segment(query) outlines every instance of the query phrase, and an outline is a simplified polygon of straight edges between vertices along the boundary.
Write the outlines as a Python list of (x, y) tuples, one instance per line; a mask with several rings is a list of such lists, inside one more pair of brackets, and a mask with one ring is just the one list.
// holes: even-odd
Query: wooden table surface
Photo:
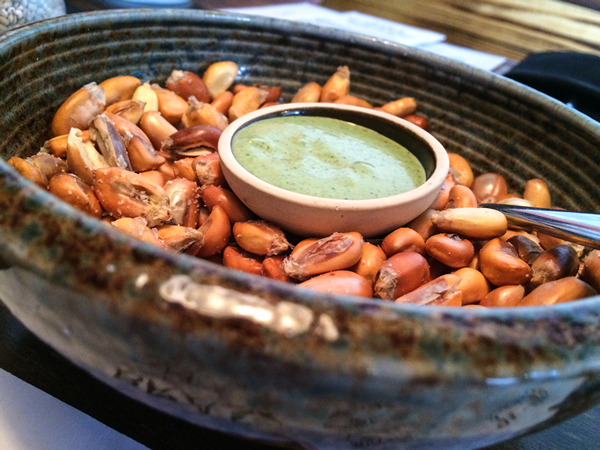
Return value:
[[(83, 412), (110, 427), (152, 449), (161, 450), (214, 449), (267, 450), (276, 448), (271, 446), (244, 440), (215, 431), (201, 428), (157, 411), (123, 395), (92, 377), (46, 345), (26, 329), (0, 301), (0, 367), (15, 376)], [(536, 449), (559, 450), (567, 449), (590, 450), (600, 448), (600, 406), (552, 428), (488, 448), (488, 450), (532, 450)]]

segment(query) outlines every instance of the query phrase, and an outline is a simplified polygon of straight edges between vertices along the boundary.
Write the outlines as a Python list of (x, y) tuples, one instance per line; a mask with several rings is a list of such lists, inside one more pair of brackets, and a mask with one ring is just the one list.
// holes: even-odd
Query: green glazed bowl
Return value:
[[(497, 442), (564, 420), (600, 402), (600, 297), (549, 307), (509, 309), (470, 309), (426, 308), (312, 292), (227, 269), (202, 260), (172, 254), (129, 237), (73, 209), (18, 175), (0, 160), (0, 296), (12, 313), (39, 337), (80, 366), (123, 393), (170, 414), (199, 425), (273, 443), (318, 448), (476, 448)], [(0, 36), (0, 157), (33, 155), (50, 135), (53, 113), (72, 92), (89, 82), (124, 74), (163, 83), (174, 68), (203, 73), (211, 62), (233, 59), (242, 68), (239, 82), (281, 85), (285, 101), (310, 80), (323, 84), (339, 65), (351, 67), (352, 93), (377, 105), (408, 95), (417, 99), (420, 113), (429, 119), (431, 133), (451, 152), (461, 153), (478, 173), (494, 170), (504, 175), (512, 188), (521, 192), (528, 178), (547, 180), (556, 206), (600, 213), (600, 125), (552, 99), (509, 80), (417, 50), (346, 33), (288, 22), (208, 12), (175, 10), (127, 10), (69, 16), (25, 26)]]

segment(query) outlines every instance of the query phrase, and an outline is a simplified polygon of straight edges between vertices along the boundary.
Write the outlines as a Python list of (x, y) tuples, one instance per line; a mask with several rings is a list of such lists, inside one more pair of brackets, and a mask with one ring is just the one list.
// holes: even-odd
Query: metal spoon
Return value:
[(528, 231), (538, 231), (548, 235), (560, 238), (594, 248), (600, 249), (600, 214), (587, 213), (521, 206), (498, 204), (481, 204), (480, 207), (494, 209), (503, 213), (506, 217), (510, 226)]

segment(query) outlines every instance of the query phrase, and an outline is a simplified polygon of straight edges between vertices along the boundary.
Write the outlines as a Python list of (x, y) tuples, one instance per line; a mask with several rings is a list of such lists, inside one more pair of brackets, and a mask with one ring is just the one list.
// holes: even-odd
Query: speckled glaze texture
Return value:
[[(287, 446), (345, 449), (442, 448), (478, 448), (563, 420), (600, 402), (600, 297), (552, 307), (487, 310), (413, 307), (316, 293), (230, 270), (197, 259), (171, 254), (129, 237), (74, 210), (16, 174), (4, 161), (0, 161), (0, 297), (27, 327), (67, 357), (127, 395), (196, 424)], [(57, 107), (81, 85), (124, 73), (162, 83), (174, 68), (202, 72), (212, 61), (235, 60), (242, 69), (240, 82), (281, 85), (285, 100), (307, 81), (324, 82), (340, 64), (351, 67), (353, 93), (377, 104), (404, 96), (415, 96), (433, 134), (451, 151), (463, 154), (478, 172), (493, 170), (502, 173), (514, 189), (521, 190), (526, 180), (535, 176), (548, 181), (556, 205), (577, 210), (600, 212), (600, 125), (542, 95), (500, 77), (412, 49), (331, 30), (269, 20), (196, 11), (140, 10), (95, 13), (61, 18), (22, 27), (0, 36), (0, 156), (33, 155), (50, 135), (50, 122)]]

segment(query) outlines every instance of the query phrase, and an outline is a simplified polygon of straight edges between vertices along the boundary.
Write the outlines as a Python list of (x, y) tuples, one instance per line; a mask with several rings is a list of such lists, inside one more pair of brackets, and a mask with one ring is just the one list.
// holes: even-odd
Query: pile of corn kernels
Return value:
[[(144, 241), (242, 271), (320, 291), (415, 304), (473, 307), (533, 306), (571, 301), (595, 295), (600, 289), (600, 253), (544, 234), (508, 230), (505, 216), (497, 211), (478, 207), (481, 203), (505, 203), (548, 208), (552, 206), (547, 184), (537, 178), (527, 182), (523, 196), (509, 192), (505, 179), (497, 173), (485, 173), (475, 177), (468, 162), (458, 154), (449, 153), (451, 170), (436, 200), (423, 214), (378, 240), (366, 241), (357, 231), (305, 239), (287, 236), (280, 228), (255, 216), (229, 188), (221, 170), (217, 146), (222, 131), (236, 118), (280, 101), (280, 88), (260, 84), (249, 86), (234, 83), (240, 68), (232, 61), (212, 63), (202, 77), (189, 71), (173, 70), (164, 87), (129, 76), (113, 77), (98, 84), (90, 83), (71, 95), (55, 114), (52, 124), (53, 136), (36, 155), (25, 159), (14, 157), (8, 161), (19, 173), (74, 207)], [(291, 102), (330, 102), (373, 108), (369, 103), (350, 94), (350, 71), (344, 65), (322, 86), (311, 82), (297, 92)], [(414, 99), (406, 96), (376, 108), (427, 129), (427, 119), (415, 113), (417, 105)]]

